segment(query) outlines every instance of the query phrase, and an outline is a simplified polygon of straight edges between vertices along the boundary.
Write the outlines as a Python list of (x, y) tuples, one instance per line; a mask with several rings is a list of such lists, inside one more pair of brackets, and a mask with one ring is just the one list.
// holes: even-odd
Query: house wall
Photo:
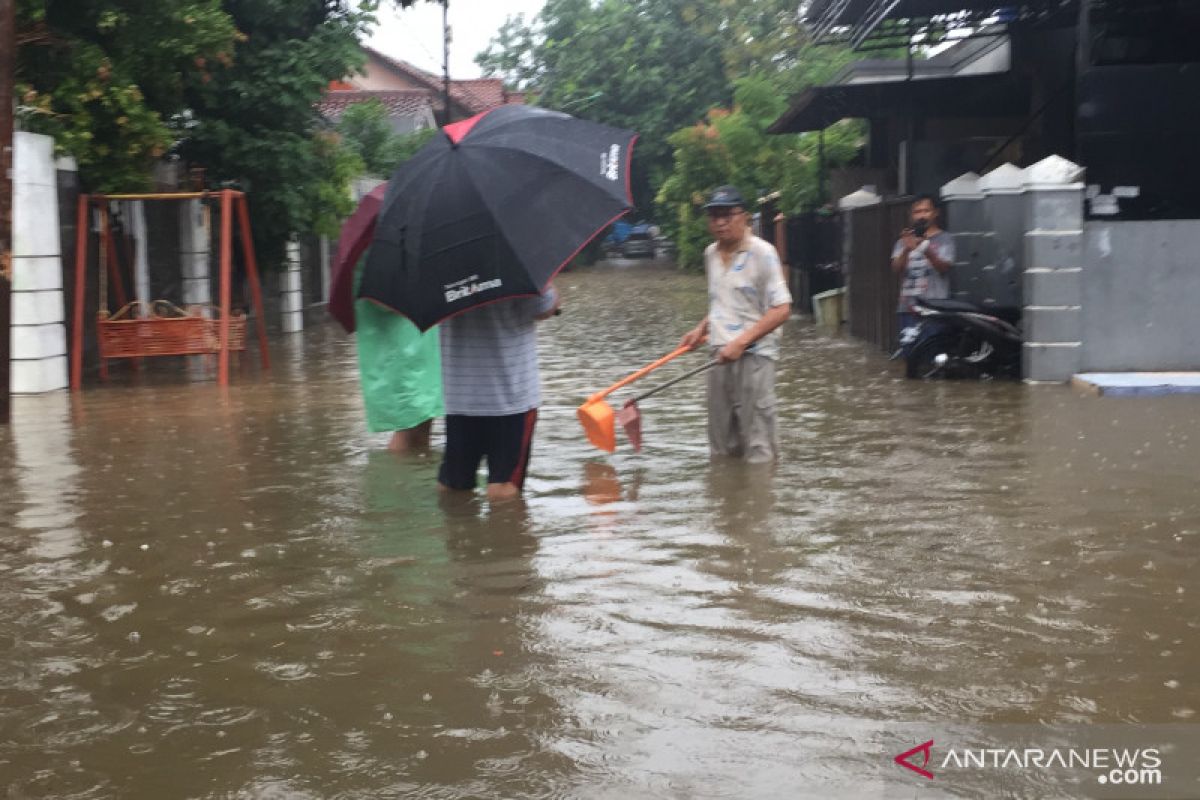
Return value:
[(1168, 221), (1092, 221), (1085, 223), (1082, 316), (1084, 369), (1092, 371), (1137, 370), (1200, 370), (1200, 337), (1194, 334), (1200, 301), (1200, 220), (1172, 220)]
[(1075, 28), (1061, 29), (1023, 31), (1012, 38), (1012, 68), (1015, 73), (1028, 76), (1031, 82), (1032, 94), (1030, 106), (1032, 118), (1025, 136), (1024, 152), (1020, 163), (1031, 164), (1045, 157), (1055, 154), (1078, 161), (1075, 145), (1075, 82)]
[(896, 178), (894, 170), (876, 169), (865, 167), (841, 167), (828, 170), (828, 197), (837, 198), (846, 196), (860, 188), (865, 187), (882, 195), (896, 193)]
[(356, 88), (367, 90), (390, 90), (427, 89), (428, 87), (397, 72), (395, 68), (387, 64), (375, 54), (369, 54), (364, 69), (364, 74), (351, 76), (350, 81)]
[[(1195, 145), (1200, 134), (1200, 56), (1191, 64), (1118, 65), (1090, 68), (1080, 80), (1079, 152), (1081, 162), (1088, 165), (1088, 183), (1097, 187), (1103, 202), (1091, 204), (1091, 215), (1126, 219), (1179, 219), (1200, 217), (1200, 197), (1195, 190), (1200, 178), (1200, 152)], [(1113, 193), (1116, 187), (1127, 187), (1114, 199)]]
[(395, 115), (388, 118), (395, 133), (403, 135), (435, 127), (436, 122), (431, 108), (427, 107), (413, 115)]
[[(916, 128), (917, 139), (909, 148), (905, 143), (907, 127), (904, 119), (898, 118), (874, 120), (870, 129), (870, 165), (879, 168), (889, 167), (895, 170), (896, 184), (888, 189), (900, 190), (908, 194), (936, 193), (941, 186), (965, 172), (989, 168), (1005, 162), (1028, 163), (1024, 120), (1012, 117), (979, 117), (919, 120)], [(907, 188), (899, 186), (905, 149), (910, 151), (914, 160), (913, 186)]]
[(965, 172), (976, 170), (987, 161), (990, 155), (1003, 144), (1003, 139), (997, 137), (963, 139), (952, 141), (918, 141), (913, 143), (910, 149), (913, 161), (912, 184), (907, 193), (914, 195), (937, 193), (941, 186)]

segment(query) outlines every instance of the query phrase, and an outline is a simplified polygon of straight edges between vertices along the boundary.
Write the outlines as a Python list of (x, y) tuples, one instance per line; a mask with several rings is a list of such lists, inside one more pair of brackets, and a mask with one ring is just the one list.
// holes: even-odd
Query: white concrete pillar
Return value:
[(280, 276), (282, 331), (286, 333), (299, 332), (304, 329), (303, 314), (302, 269), (299, 242), (292, 240), (286, 244), (286, 259), (283, 271)]
[(1021, 194), (1024, 189), (1026, 174), (1025, 170), (1006, 162), (980, 177), (977, 184), (979, 191), (986, 196), (997, 196)]
[(147, 309), (154, 298), (151, 294), (148, 252), (149, 244), (144, 201), (138, 200), (124, 203), (125, 218), (128, 222), (128, 229), (134, 241), (134, 262), (133, 266), (134, 298), (142, 304), (141, 309)]
[(194, 199), (181, 202), (179, 212), (180, 234), (180, 261), (184, 304), (212, 304), (210, 277), (210, 232), (208, 212), (200, 199)]
[(68, 385), (67, 345), (64, 318), (63, 278), (60, 239), (57, 176), (52, 137), (17, 131), (14, 136), (12, 317), (11, 340), (11, 391), (15, 394), (41, 393), (64, 388)]
[(979, 187), (984, 198), (982, 204), (982, 219), (984, 228), (989, 232), (986, 263), (980, 272), (979, 298), (988, 303), (1003, 307), (1019, 307), (1023, 304), (1021, 295), (1023, 260), (1023, 239), (1025, 231), (1024, 209), (1025, 199), (1024, 193), (1025, 171), (1010, 163), (1005, 163), (980, 178)]
[(1082, 167), (1058, 156), (1051, 156), (1025, 169), (1024, 305), (1023, 320), (1025, 339), (1023, 355), (1023, 375), (1027, 381), (1069, 381), (1082, 364), (1082, 293), (1084, 185)]
[(955, 242), (956, 261), (950, 273), (952, 297), (981, 303), (985, 294), (982, 290), (982, 273), (988, 266), (991, 239), (983, 224), (983, 194), (979, 188), (979, 176), (973, 172), (968, 172), (941, 186), (939, 193), (944, 209), (942, 226), (947, 228)]
[(327, 237), (321, 236), (319, 239), (319, 254), (321, 274), (321, 303), (329, 304), (332, 274), (331, 273), (330, 242)]
[(842, 233), (843, 237), (843, 271), (847, 276), (847, 283), (850, 277), (847, 267), (851, 262), (851, 252), (854, 238), (852, 232), (854, 216), (853, 212), (857, 209), (877, 205), (882, 202), (882, 197), (874, 192), (874, 186), (864, 186), (858, 190), (837, 200), (837, 206), (843, 217)]
[(875, 193), (873, 186), (865, 186), (856, 191), (839, 199), (837, 203), (839, 210), (846, 211), (862, 207), (879, 204), (882, 200), (881, 196)]
[(979, 186), (980, 176), (973, 172), (967, 172), (943, 185), (940, 190), (940, 196), (944, 203), (959, 201), (978, 201), (984, 199)]

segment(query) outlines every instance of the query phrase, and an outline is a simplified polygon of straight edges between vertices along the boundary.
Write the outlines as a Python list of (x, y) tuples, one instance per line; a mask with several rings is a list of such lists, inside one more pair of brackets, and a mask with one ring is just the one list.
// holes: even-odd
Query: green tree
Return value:
[[(679, 130), (669, 138), (674, 150), (674, 169), (659, 191), (657, 199), (668, 213), (664, 215), (663, 225), (678, 242), (681, 266), (699, 267), (703, 248), (709, 239), (701, 205), (706, 194), (716, 186), (730, 181), (749, 194), (765, 190), (780, 191), (779, 209), (791, 214), (818, 204), (819, 135), (814, 133), (799, 135), (769, 135), (766, 128), (786, 109), (786, 94), (777, 90), (777, 82), (795, 78), (791, 75), (753, 76), (739, 80), (733, 110), (714, 109), (703, 123)], [(856, 155), (864, 142), (861, 123), (846, 120), (825, 130), (825, 160), (827, 167), (848, 162)]]
[(594, 5), (586, 0), (549, 0), (536, 20), (528, 26), (512, 19), (478, 61), (488, 72), (533, 88), (539, 104), (593, 120), (637, 131), (641, 135), (635, 153), (633, 181), (635, 203), (648, 210), (659, 185), (669, 172), (671, 152), (666, 136), (681, 125), (701, 118), (710, 106), (729, 103), (731, 94), (720, 52), (720, 41), (711, 27), (701, 24), (705, 10), (717, 0), (604, 0)]
[(184, 110), (186, 91), (210, 78), (210, 65), (229, 63), (238, 34), (231, 17), (222, 9), (220, 0), (173, 0), (164, 3), (145, 0), (18, 0), (17, 111), (23, 129), (53, 135), (60, 150), (76, 157), (83, 186), (92, 191), (141, 190), (149, 185), (151, 165), (172, 145), (173, 135), (167, 120)]
[(501, 77), (509, 88), (522, 91), (534, 88), (539, 70), (535, 52), (537, 45), (535, 27), (522, 13), (507, 18), (485, 51), (476, 55), (475, 60), (486, 75)]
[(347, 108), (337, 124), (337, 130), (346, 146), (358, 155), (364, 167), (366, 174), (377, 177), (386, 177), (395, 164), (390, 152), (394, 146), (396, 136), (389, 121), (387, 108), (376, 97), (362, 102), (356, 103)]
[[(225, 0), (225, 7), (243, 34), (229, 63), (212, 67), (210, 80), (190, 88), (187, 95), (189, 114), (175, 121), (182, 154), (190, 162), (204, 165), (212, 182), (236, 182), (249, 191), (256, 248), (267, 265), (280, 263), (286, 239), (295, 232), (330, 229), (330, 222), (346, 215), (353, 208), (347, 188), (351, 164), (321, 129), (316, 104), (330, 82), (353, 72), (362, 62), (358, 41), (372, 20), (370, 14), (344, 0)], [(330, 157), (342, 159), (331, 166)]]
[[(672, 174), (662, 183), (656, 198), (663, 208), (662, 221), (668, 233), (678, 240), (681, 265), (698, 267), (702, 250), (709, 238), (701, 206), (704, 197), (718, 184), (735, 183), (751, 198), (761, 191), (779, 191), (781, 209), (790, 214), (818, 204), (819, 136), (814, 134), (776, 136), (767, 134), (767, 128), (787, 109), (789, 98), (812, 86), (826, 82), (856, 57), (847, 48), (813, 46), (796, 12), (796, 4), (790, 0), (714, 0), (721, 11), (713, 16), (724, 35), (723, 59), (734, 88), (732, 106), (711, 111), (703, 122), (677, 130), (668, 140), (674, 149)], [(845, 121), (825, 131), (825, 165), (843, 164), (856, 156), (863, 142), (861, 124)]]
[(399, 166), (410, 158), (429, 141), (433, 138), (438, 130), (432, 128), (429, 128), (397, 136), (392, 146), (391, 155), (393, 162), (392, 167), (384, 174), (389, 175)]
[(409, 158), (434, 135), (435, 130), (431, 128), (398, 135), (392, 128), (386, 107), (377, 99), (372, 98), (352, 105), (346, 110), (337, 126), (337, 130), (346, 146), (362, 160), (366, 174), (380, 178), (388, 178), (401, 163)]
[[(54, 135), (59, 149), (76, 157), (83, 187), (97, 193), (146, 189), (154, 162), (171, 149), (206, 169), (213, 183), (237, 183), (250, 190), (256, 245), (265, 264), (278, 263), (286, 238), (295, 231), (329, 231), (349, 209), (347, 181), (362, 170), (360, 158), (324, 130), (314, 106), (329, 82), (353, 72), (362, 60), (357, 43), (379, 2), (375, 0), (83, 0), (18, 0), (18, 113), (23, 128)], [(394, 5), (409, 6), (415, 0), (391, 0)]]
[[(477, 60), (487, 74), (502, 76), (511, 86), (531, 90), (539, 104), (640, 132), (634, 165), (635, 202), (647, 210), (673, 170), (673, 147), (668, 138), (676, 131), (701, 121), (712, 107), (730, 107), (739, 86), (747, 79), (762, 79), (777, 97), (770, 109), (781, 113), (786, 96), (828, 76), (850, 60), (846, 50), (810, 47), (800, 22), (797, 0), (548, 0), (534, 21), (511, 17)], [(726, 135), (747, 142), (751, 129), (734, 130), (744, 119), (729, 121)]]

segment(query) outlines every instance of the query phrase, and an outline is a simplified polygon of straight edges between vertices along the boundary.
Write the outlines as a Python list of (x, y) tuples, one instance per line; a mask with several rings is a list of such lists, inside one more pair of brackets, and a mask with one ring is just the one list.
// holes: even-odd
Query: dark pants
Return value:
[(438, 481), (449, 489), (468, 490), (476, 488), (476, 476), (481, 460), (487, 459), (489, 485), (510, 483), (518, 488), (522, 488), (530, 458), (532, 439), (537, 417), (537, 409), (522, 413), (502, 416), (446, 415), (446, 445)]

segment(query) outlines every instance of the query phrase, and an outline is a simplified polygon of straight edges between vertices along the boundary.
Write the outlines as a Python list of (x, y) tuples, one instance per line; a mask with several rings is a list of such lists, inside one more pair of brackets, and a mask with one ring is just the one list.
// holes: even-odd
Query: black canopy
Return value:
[(990, 74), (832, 85), (811, 88), (795, 98), (787, 111), (768, 128), (771, 134), (794, 133), (821, 130), (842, 119), (893, 116), (900, 111), (911, 110), (944, 118), (1023, 116), (1029, 113), (1030, 89), (1027, 82), (1009, 73)]

